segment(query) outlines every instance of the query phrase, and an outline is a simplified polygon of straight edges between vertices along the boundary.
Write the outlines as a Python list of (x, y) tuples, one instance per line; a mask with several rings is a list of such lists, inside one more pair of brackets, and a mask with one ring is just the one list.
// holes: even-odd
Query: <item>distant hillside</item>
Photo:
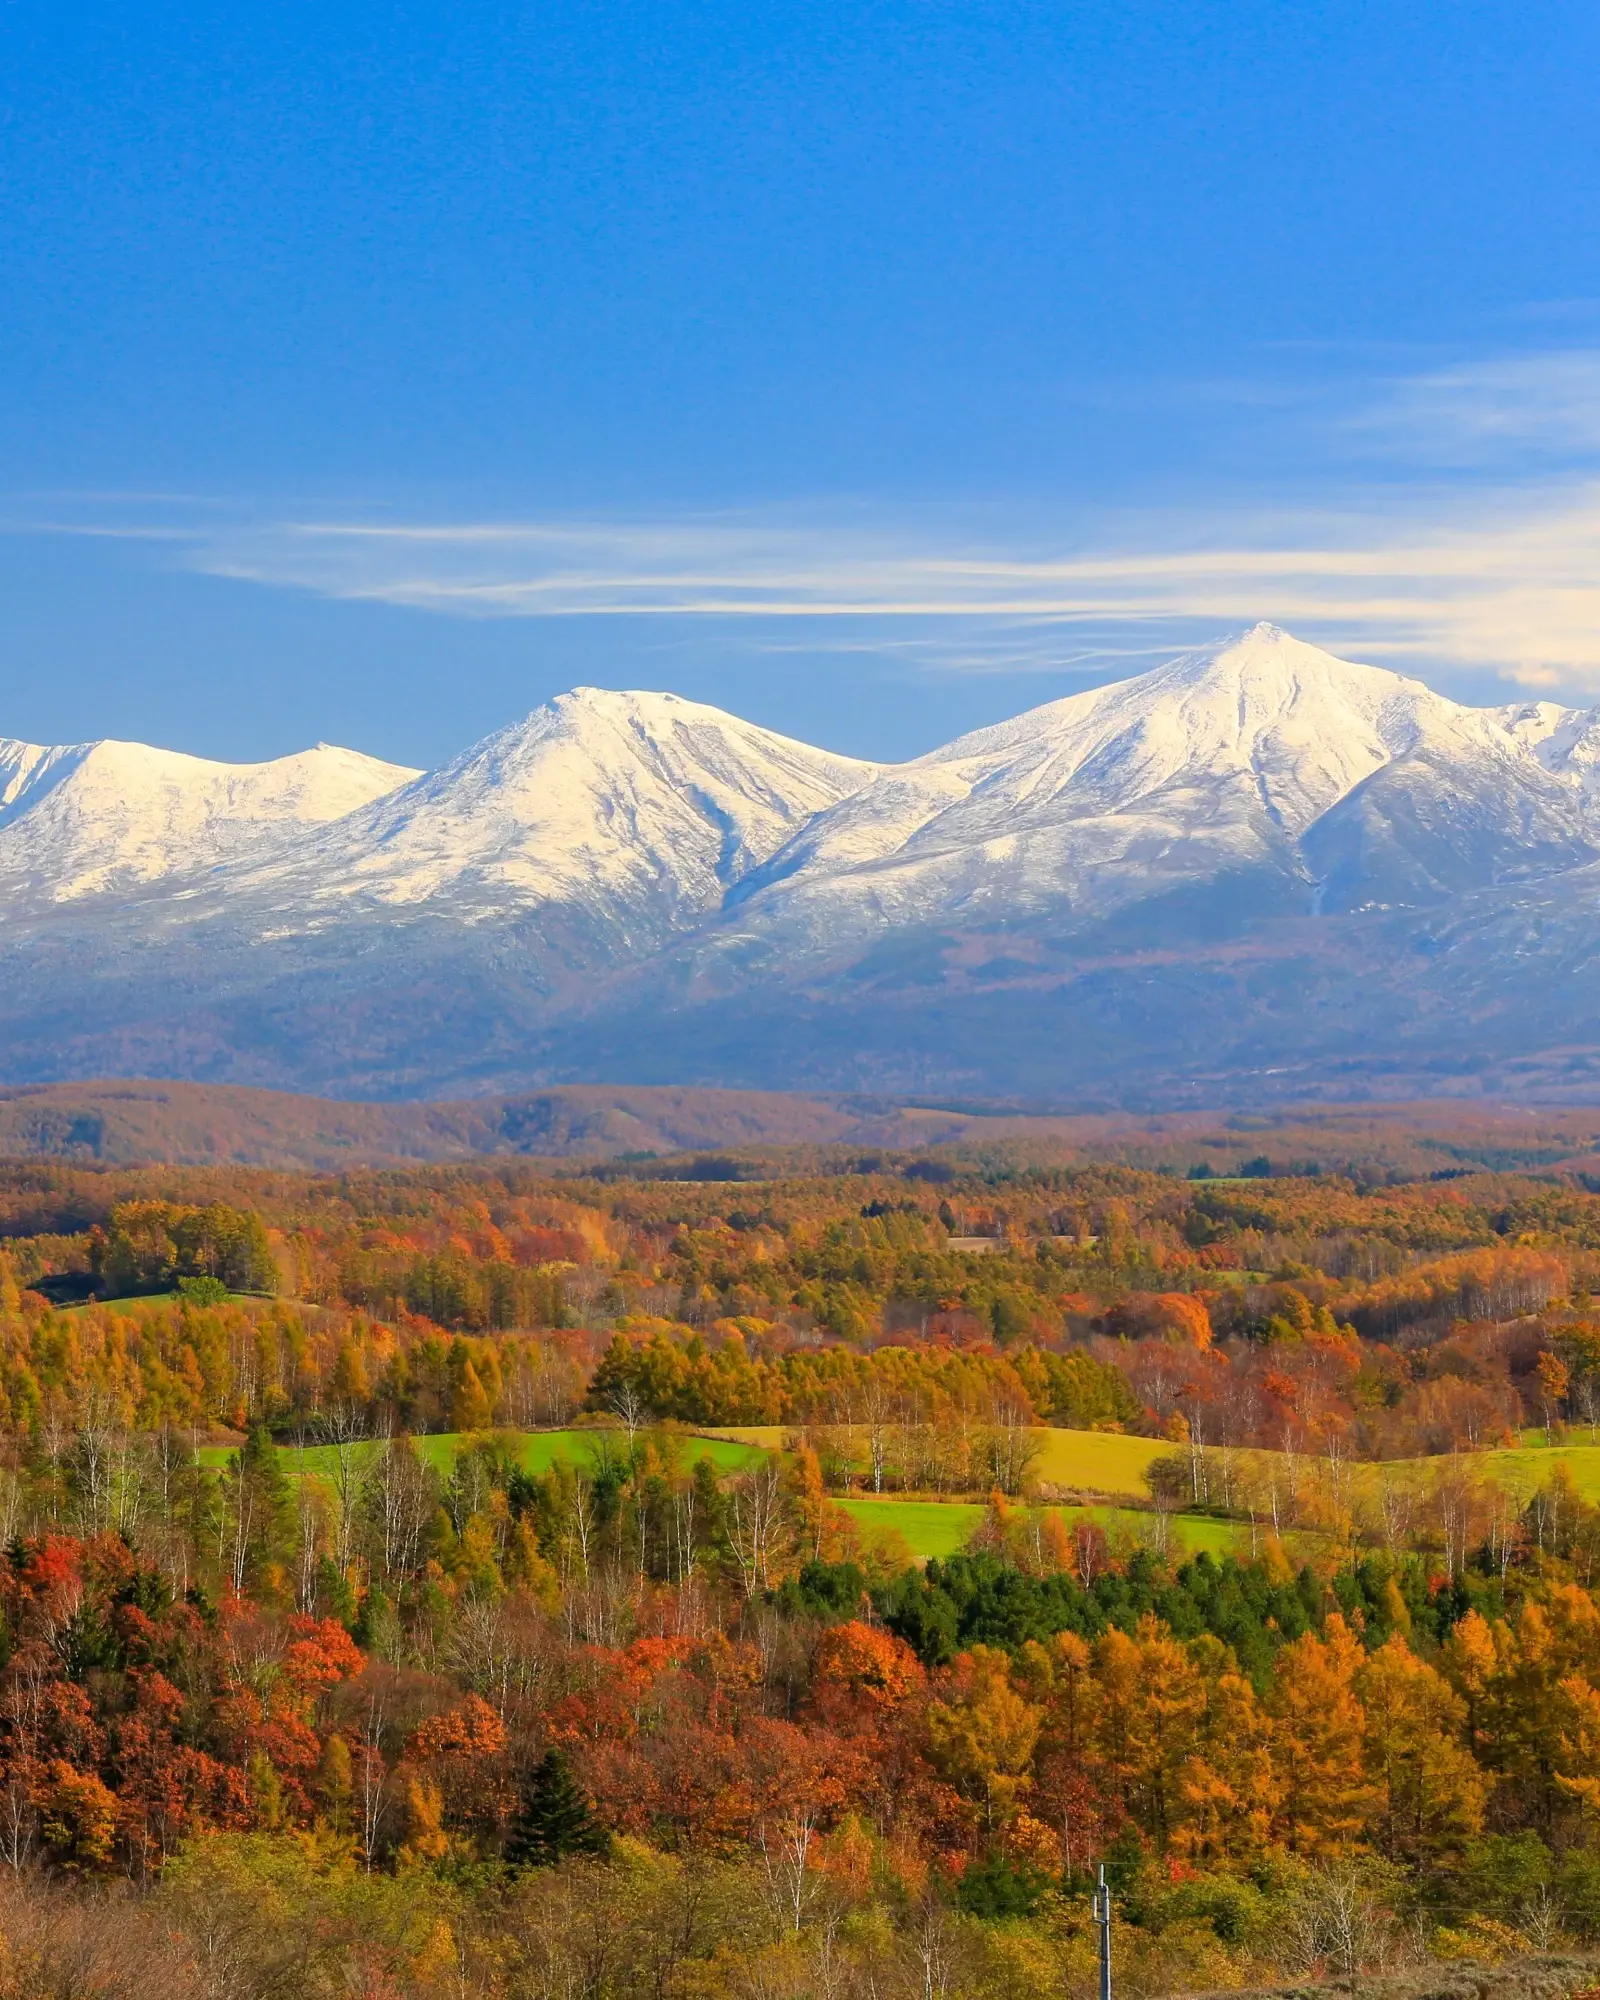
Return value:
[[(435, 1161), (507, 1153), (555, 1158), (643, 1153), (678, 1153), (708, 1146), (826, 1144), (849, 1140), (862, 1121), (822, 1101), (776, 1095), (663, 1088), (562, 1088), (536, 1094), (435, 1104), (348, 1103), (259, 1089), (174, 1082), (114, 1081), (0, 1090), (0, 1155), (129, 1162), (227, 1163), (324, 1169), (361, 1161)], [(908, 1119), (904, 1144), (919, 1144)], [(936, 1119), (938, 1139), (954, 1136)]]
[(1098, 1114), (1070, 1115), (696, 1088), (571, 1085), (532, 1093), (435, 1103), (356, 1103), (229, 1085), (117, 1080), (0, 1088), (0, 1158), (38, 1158), (116, 1166), (140, 1162), (332, 1170), (359, 1164), (412, 1163), (499, 1156), (600, 1161), (637, 1158), (642, 1172), (737, 1173), (777, 1154), (790, 1169), (849, 1167), (851, 1153), (920, 1156), (953, 1161), (1084, 1163), (1097, 1160), (1186, 1174), (1341, 1172), (1374, 1179), (1444, 1177), (1468, 1170), (1600, 1172), (1600, 1108), (1498, 1107), (1439, 1102), (1351, 1107), (1296, 1107), (1274, 1116), (1191, 1110), (1167, 1115)]
[(0, 1157), (42, 1157), (121, 1164), (139, 1161), (329, 1169), (357, 1162), (418, 1162), (510, 1154), (551, 1159), (680, 1156), (706, 1151), (867, 1146), (901, 1152), (1035, 1131), (1067, 1141), (1071, 1122), (767, 1093), (650, 1086), (562, 1086), (535, 1093), (437, 1103), (382, 1104), (346, 1102), (240, 1086), (117, 1080), (0, 1089)]

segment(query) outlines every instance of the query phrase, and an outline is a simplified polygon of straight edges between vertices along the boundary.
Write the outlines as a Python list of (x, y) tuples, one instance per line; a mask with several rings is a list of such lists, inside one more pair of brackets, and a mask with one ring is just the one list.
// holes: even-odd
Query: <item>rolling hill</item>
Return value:
[(1051, 1116), (1006, 1107), (659, 1086), (558, 1086), (537, 1092), (418, 1103), (362, 1103), (230, 1085), (113, 1079), (0, 1088), (0, 1157), (121, 1166), (139, 1162), (336, 1170), (352, 1165), (504, 1158), (623, 1161), (630, 1172), (711, 1178), (849, 1170), (854, 1160), (898, 1155), (911, 1172), (947, 1176), (992, 1160), (1070, 1164), (1109, 1161), (1150, 1170), (1231, 1172), (1243, 1165), (1291, 1174), (1313, 1168), (1362, 1180), (1420, 1179), (1467, 1170), (1558, 1170), (1600, 1174), (1600, 1108), (1434, 1102), (1290, 1107), (1275, 1115), (1213, 1110)]

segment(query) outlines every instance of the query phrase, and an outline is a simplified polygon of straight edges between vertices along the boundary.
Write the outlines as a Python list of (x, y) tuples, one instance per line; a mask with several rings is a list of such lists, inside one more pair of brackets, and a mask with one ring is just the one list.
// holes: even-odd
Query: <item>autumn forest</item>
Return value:
[(1323, 1168), (1244, 1153), (1155, 1170), (992, 1148), (905, 1153), (802, 1152), (310, 1172), (19, 1162), (0, 1174), (0, 1996), (335, 1996), (756, 2000), (1092, 1995), (1097, 1976), (1089, 1891), (1103, 1868), (1113, 1896), (1117, 1991), (1152, 1996), (1460, 1966), (1600, 1962), (1600, 1186), (1570, 1162)]

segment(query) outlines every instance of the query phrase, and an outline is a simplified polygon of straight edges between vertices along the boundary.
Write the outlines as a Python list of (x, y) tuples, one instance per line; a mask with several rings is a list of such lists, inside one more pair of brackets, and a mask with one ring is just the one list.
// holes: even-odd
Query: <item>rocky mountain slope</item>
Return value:
[(674, 696), (578, 689), (425, 776), (324, 747), (274, 764), (230, 768), (128, 744), (53, 751), (0, 742), (0, 1074), (17, 1081), (98, 1073), (164, 1074), (381, 1095), (516, 1087), (564, 1078), (980, 1092), (1068, 1101), (1231, 1086), (1271, 1093), (1284, 1075), (1328, 1088), (1465, 1087), (1538, 1049), (1560, 1052), (1582, 1089), (1594, 1027), (1589, 978), (1600, 937), (1600, 713), (1539, 704), (1468, 709), (1395, 672), (1346, 662), (1265, 625), (1133, 679), (1053, 702), (896, 767), (839, 758)]

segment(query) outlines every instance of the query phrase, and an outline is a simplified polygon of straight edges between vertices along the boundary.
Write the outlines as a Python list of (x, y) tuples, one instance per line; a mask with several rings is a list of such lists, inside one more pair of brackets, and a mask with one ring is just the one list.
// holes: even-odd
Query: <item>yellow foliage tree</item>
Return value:
[(1376, 1793), (1364, 1767), (1364, 1714), (1354, 1689), (1354, 1677), (1362, 1658), (1361, 1646), (1337, 1613), (1328, 1619), (1325, 1638), (1309, 1632), (1282, 1649), (1277, 1657), (1268, 1708), (1274, 1725), (1274, 1761), (1282, 1791), (1274, 1832), (1293, 1853), (1311, 1857), (1337, 1854), (1358, 1845)]
[(1364, 1765), (1377, 1793), (1368, 1823), (1375, 1842), (1389, 1859), (1417, 1864), (1452, 1852), (1481, 1830), (1487, 1784), (1462, 1739), (1467, 1707), (1438, 1671), (1418, 1658), (1397, 1635), (1367, 1659), (1356, 1673), (1354, 1687), (1364, 1712)]
[(1098, 1696), (1093, 1733), (1094, 1751), (1108, 1789), (1158, 1846), (1165, 1851), (1181, 1816), (1180, 1773), (1194, 1750), (1206, 1705), (1206, 1687), (1186, 1648), (1151, 1618), (1141, 1618), (1135, 1638), (1113, 1629), (1099, 1641), (1093, 1654)]
[(449, 1838), (443, 1827), (444, 1808), (441, 1789), (421, 1776), (410, 1776), (406, 1784), (407, 1839), (400, 1849), (399, 1860), (408, 1865), (429, 1864), (443, 1859), (449, 1850)]
[(63, 1863), (71, 1867), (99, 1867), (111, 1860), (118, 1814), (118, 1798), (95, 1776), (58, 1759), (49, 1766), (49, 1782), (43, 1802), (41, 1828), (45, 1838)]
[(1283, 1797), (1283, 1785), (1274, 1759), (1272, 1724), (1250, 1681), (1240, 1674), (1230, 1652), (1208, 1637), (1194, 1642), (1189, 1650), (1205, 1676), (1205, 1708), (1197, 1726), (1193, 1748), (1180, 1767), (1178, 1789), (1179, 1817), (1173, 1833), (1173, 1846), (1183, 1854), (1205, 1860), (1243, 1860), (1258, 1854), (1269, 1845), (1274, 1818)]
[(927, 1715), (929, 1753), (937, 1770), (966, 1797), (982, 1806), (988, 1830), (997, 1831), (1011, 1818), (1029, 1781), (1027, 1775), (1043, 1719), (1043, 1709), (1020, 1696), (1011, 1684), (1008, 1657), (1001, 1651), (978, 1645), (958, 1663), (955, 1699), (931, 1703)]

